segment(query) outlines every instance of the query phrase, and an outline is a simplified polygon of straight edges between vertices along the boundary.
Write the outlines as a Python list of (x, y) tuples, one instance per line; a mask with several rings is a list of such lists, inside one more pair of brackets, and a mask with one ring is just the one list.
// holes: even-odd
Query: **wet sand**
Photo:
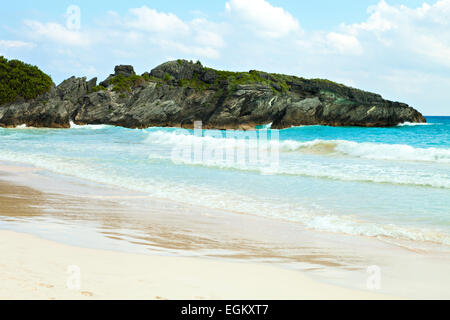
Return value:
[[(318, 283), (297, 272), (256, 264), (233, 263), (203, 259), (184, 258), (131, 254), (114, 251), (96, 250), (65, 245), (41, 239), (31, 235), (7, 231), (0, 231), (0, 251), (2, 255), (0, 266), (0, 299), (197, 299), (381, 299), (385, 296), (361, 292)], [(1, 213), (6, 216), (7, 211), (10, 219), (37, 218), (43, 214), (41, 207), (48, 204), (44, 194), (33, 189), (0, 181), (0, 199)], [(60, 202), (71, 203), (70, 197)], [(90, 204), (91, 209), (97, 205), (95, 201)], [(180, 243), (189, 240), (181, 238)], [(89, 205), (86, 201), (83, 206)]]
[[(240, 299), (377, 298), (384, 294), (401, 297), (444, 298), (449, 296), (447, 288), (436, 288), (447, 276), (448, 258), (428, 252), (413, 252), (404, 247), (366, 238), (322, 233), (306, 230), (295, 224), (189, 206), (141, 194), (58, 177), (38, 169), (13, 165), (0, 165), (0, 231), (0, 242), (3, 258), (0, 267), (1, 283), (0, 298), (50, 299), (121, 298), (154, 299), (160, 298), (179, 299)], [(379, 264), (383, 271), (383, 288), (376, 293), (369, 292), (366, 287), (366, 267)], [(85, 275), (82, 289), (74, 292), (65, 287), (68, 265), (80, 265)]]

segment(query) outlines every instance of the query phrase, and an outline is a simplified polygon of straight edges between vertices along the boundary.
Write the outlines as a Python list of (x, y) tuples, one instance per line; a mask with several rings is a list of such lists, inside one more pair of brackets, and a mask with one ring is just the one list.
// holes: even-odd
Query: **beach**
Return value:
[[(73, 247), (44, 240), (28, 235), (5, 231), (0, 231), (0, 249), (2, 253), (2, 261), (0, 265), (0, 299), (141, 299), (145, 300), (186, 299), (198, 300), (211, 299), (217, 300), (228, 299), (341, 299), (385, 299), (389, 297), (377, 294), (357, 291), (319, 283), (297, 272), (257, 264), (231, 263), (199, 259), (140, 255)], [(70, 279), (70, 266), (79, 266), (81, 278), (80, 287), (75, 289), (68, 288), (67, 283)]]
[[(213, 300), (232, 299), (385, 299), (392, 298), (385, 295), (349, 289), (317, 282), (299, 272), (256, 263), (235, 263), (209, 259), (127, 253), (116, 251), (99, 250), (73, 246), (46, 240), (29, 234), (0, 230), (0, 250), (2, 258), (0, 264), (0, 299), (51, 300), (127, 299), (160, 300), (174, 299)], [(0, 195), (1, 213), (9, 212), (8, 217), (36, 217), (44, 213), (38, 208), (46, 201), (43, 192), (1, 180), (0, 185)], [(39, 169), (7, 165), (2, 165), (0, 169), (0, 180), (13, 177), (18, 178), (39, 172)], [(84, 203), (85, 208), (98, 208), (98, 204), (88, 201)], [(71, 198), (63, 196), (58, 199), (67, 206)], [(74, 276), (79, 278), (73, 282)]]
[[(426, 274), (418, 276), (423, 282), (418, 288), (431, 291), (416, 291), (415, 286), (405, 286), (405, 291), (386, 290), (389, 286), (385, 275), (384, 290), (367, 290), (365, 268), (375, 262), (369, 257), (357, 257), (358, 247), (351, 253), (344, 243), (354, 243), (355, 239), (318, 234), (311, 240), (313, 234), (304, 229), (302, 236), (297, 228), (290, 230), (291, 225), (280, 224), (251, 217), (235, 217), (212, 212), (208, 215), (191, 215), (187, 206), (181, 216), (191, 218), (180, 226), (180, 207), (160, 199), (150, 202), (154, 211), (166, 210), (164, 215), (151, 215), (144, 203), (149, 203), (148, 197), (102, 186), (93, 186), (46, 173), (42, 169), (11, 164), (0, 165), (0, 217), (0, 249), (2, 256), (0, 267), (1, 282), (0, 299), (261, 299), (371, 299), (414, 298), (417, 293), (421, 296), (442, 297), (448, 293), (437, 291), (433, 282), (427, 284), (427, 280), (441, 281), (448, 259), (423, 265), (423, 269), (402, 270), (406, 277), (396, 279), (405, 285), (410, 274), (426, 270)], [(422, 254), (394, 246), (369, 242), (361, 238), (358, 244), (378, 257), (381, 251), (387, 250), (383, 259), (388, 260), (390, 255), (405, 264), (415, 258), (418, 267), (417, 255)], [(125, 221), (137, 219), (131, 213), (140, 209), (150, 216), (154, 229), (144, 229), (149, 238), (139, 240), (125, 237), (117, 230), (129, 228), (137, 235), (144, 232)], [(80, 275), (80, 289), (68, 289), (68, 282), (75, 266)], [(93, 221), (110, 224), (101, 231), (98, 225), (92, 228)], [(302, 243), (299, 247), (290, 247), (290, 241)], [(282, 233), (287, 237), (277, 244), (274, 238), (279, 240)], [(290, 240), (289, 232), (297, 235)], [(317, 246), (313, 249), (307, 248), (313, 243)], [(101, 215), (102, 210), (108, 213), (106, 217)], [(211, 231), (217, 243), (212, 242)], [(237, 242), (229, 240), (241, 237)], [(285, 246), (284, 251), (276, 247)], [(115, 221), (119, 214), (124, 216)], [(330, 245), (337, 240), (340, 244)], [(396, 270), (393, 277), (400, 275)]]

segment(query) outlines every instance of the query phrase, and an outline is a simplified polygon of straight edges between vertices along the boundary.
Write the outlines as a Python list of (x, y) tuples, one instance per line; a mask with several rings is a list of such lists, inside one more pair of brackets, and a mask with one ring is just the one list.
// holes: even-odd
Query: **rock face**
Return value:
[(99, 85), (104, 87), (108, 87), (110, 84), (110, 80), (115, 77), (120, 75), (127, 78), (132, 76), (136, 74), (134, 70), (133, 66), (127, 65), (120, 65), (115, 67), (115, 73), (110, 75), (106, 80), (102, 81)]
[(313, 80), (254, 71), (247, 73), (231, 73), (205, 68), (199, 63), (180, 60), (165, 63), (139, 77), (140, 81), (130, 82), (128, 90), (118, 91), (110, 80), (119, 75), (130, 79), (136, 76), (132, 66), (119, 66), (115, 68), (115, 73), (100, 84), (108, 89), (93, 92), (97, 78), (87, 82), (85, 78), (69, 78), (46, 94), (31, 101), (20, 101), (0, 107), (0, 126), (12, 127), (23, 124), (30, 126), (67, 128), (71, 119), (78, 124), (107, 124), (135, 128), (142, 128), (154, 126), (192, 127), (194, 121), (201, 120), (205, 128), (226, 129), (251, 129), (259, 125), (273, 123), (272, 128), (284, 128), (301, 125), (364, 126), (393, 126), (405, 122), (426, 122), (425, 118), (417, 111), (405, 104), (385, 100), (379, 95), (351, 88), (324, 80)]
[(25, 124), (30, 127), (63, 128), (70, 128), (70, 123), (71, 115), (79, 105), (78, 103), (80, 98), (88, 94), (96, 84), (97, 79), (95, 78), (87, 82), (85, 78), (78, 78), (72, 77), (62, 82), (58, 87), (52, 86), (51, 90), (33, 100), (25, 101), (23, 99), (15, 102), (0, 106), (0, 126), (5, 127), (14, 127)]

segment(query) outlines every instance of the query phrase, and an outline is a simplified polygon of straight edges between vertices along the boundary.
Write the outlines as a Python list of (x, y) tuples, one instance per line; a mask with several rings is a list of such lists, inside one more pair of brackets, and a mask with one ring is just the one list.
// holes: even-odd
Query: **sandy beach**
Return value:
[[(365, 238), (323, 234), (302, 229), (298, 225), (248, 216), (202, 210), (138, 194), (94, 184), (90, 185), (58, 176), (50, 175), (41, 169), (6, 163), (0, 167), (0, 299), (296, 299), (374, 299), (422, 297), (445, 297), (446, 291), (435, 290), (448, 260), (426, 262), (417, 260), (431, 254), (408, 250), (403, 247)], [(383, 290), (371, 291), (366, 288), (367, 266), (381, 262), (383, 269)], [(74, 270), (80, 270), (80, 288), (68, 288), (68, 281), (73, 280)], [(421, 274), (414, 284), (408, 283), (409, 278)], [(408, 268), (413, 260), (417, 268)]]
[[(0, 231), (0, 250), (2, 254), (0, 265), (0, 299), (149, 299), (153, 300), (164, 299), (381, 299), (385, 296), (341, 288), (315, 282), (298, 272), (254, 264), (220, 262), (201, 259), (181, 258), (128, 254), (72, 247), (40, 239), (29, 235), (6, 231)], [(79, 267), (81, 278), (81, 288), (69, 289), (67, 282), (71, 283), (71, 266)]]
[[(0, 230), (0, 299), (175, 299), (383, 299), (387, 296), (320, 283), (311, 279), (300, 272), (254, 263), (237, 263), (200, 258), (187, 258), (125, 253), (116, 251), (98, 250), (67, 245), (42, 239), (33, 235), (4, 230)], [(33, 168), (10, 166), (1, 166), (0, 198), (2, 218), (37, 219), (45, 213), (41, 208), (50, 202), (49, 197), (37, 190), (6, 181), (10, 178), (28, 177), (38, 170)], [(70, 198), (64, 197), (63, 205), (69, 208)], [(92, 208), (92, 203), (86, 206)]]

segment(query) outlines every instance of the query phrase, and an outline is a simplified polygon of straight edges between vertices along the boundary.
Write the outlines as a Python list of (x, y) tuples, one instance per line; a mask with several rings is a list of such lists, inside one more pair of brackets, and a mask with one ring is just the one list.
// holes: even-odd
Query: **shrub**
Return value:
[(166, 81), (170, 81), (171, 80), (171, 76), (169, 74), (165, 73), (164, 76), (164, 80)]
[(103, 86), (100, 85), (96, 86), (92, 88), (92, 92), (97, 92), (106, 90), (107, 89)]
[(110, 83), (114, 85), (113, 90), (113, 91), (120, 92), (131, 92), (132, 88), (133, 88), (145, 82), (146, 81), (144, 77), (143, 76), (135, 75), (128, 77), (123, 76), (125, 75), (118, 75), (112, 78), (111, 77)]
[(3, 104), (13, 102), (21, 97), (27, 100), (34, 99), (40, 95), (49, 91), (53, 83), (52, 78), (36, 67), (17, 60), (8, 60), (2, 56), (0, 56), (0, 104)]

